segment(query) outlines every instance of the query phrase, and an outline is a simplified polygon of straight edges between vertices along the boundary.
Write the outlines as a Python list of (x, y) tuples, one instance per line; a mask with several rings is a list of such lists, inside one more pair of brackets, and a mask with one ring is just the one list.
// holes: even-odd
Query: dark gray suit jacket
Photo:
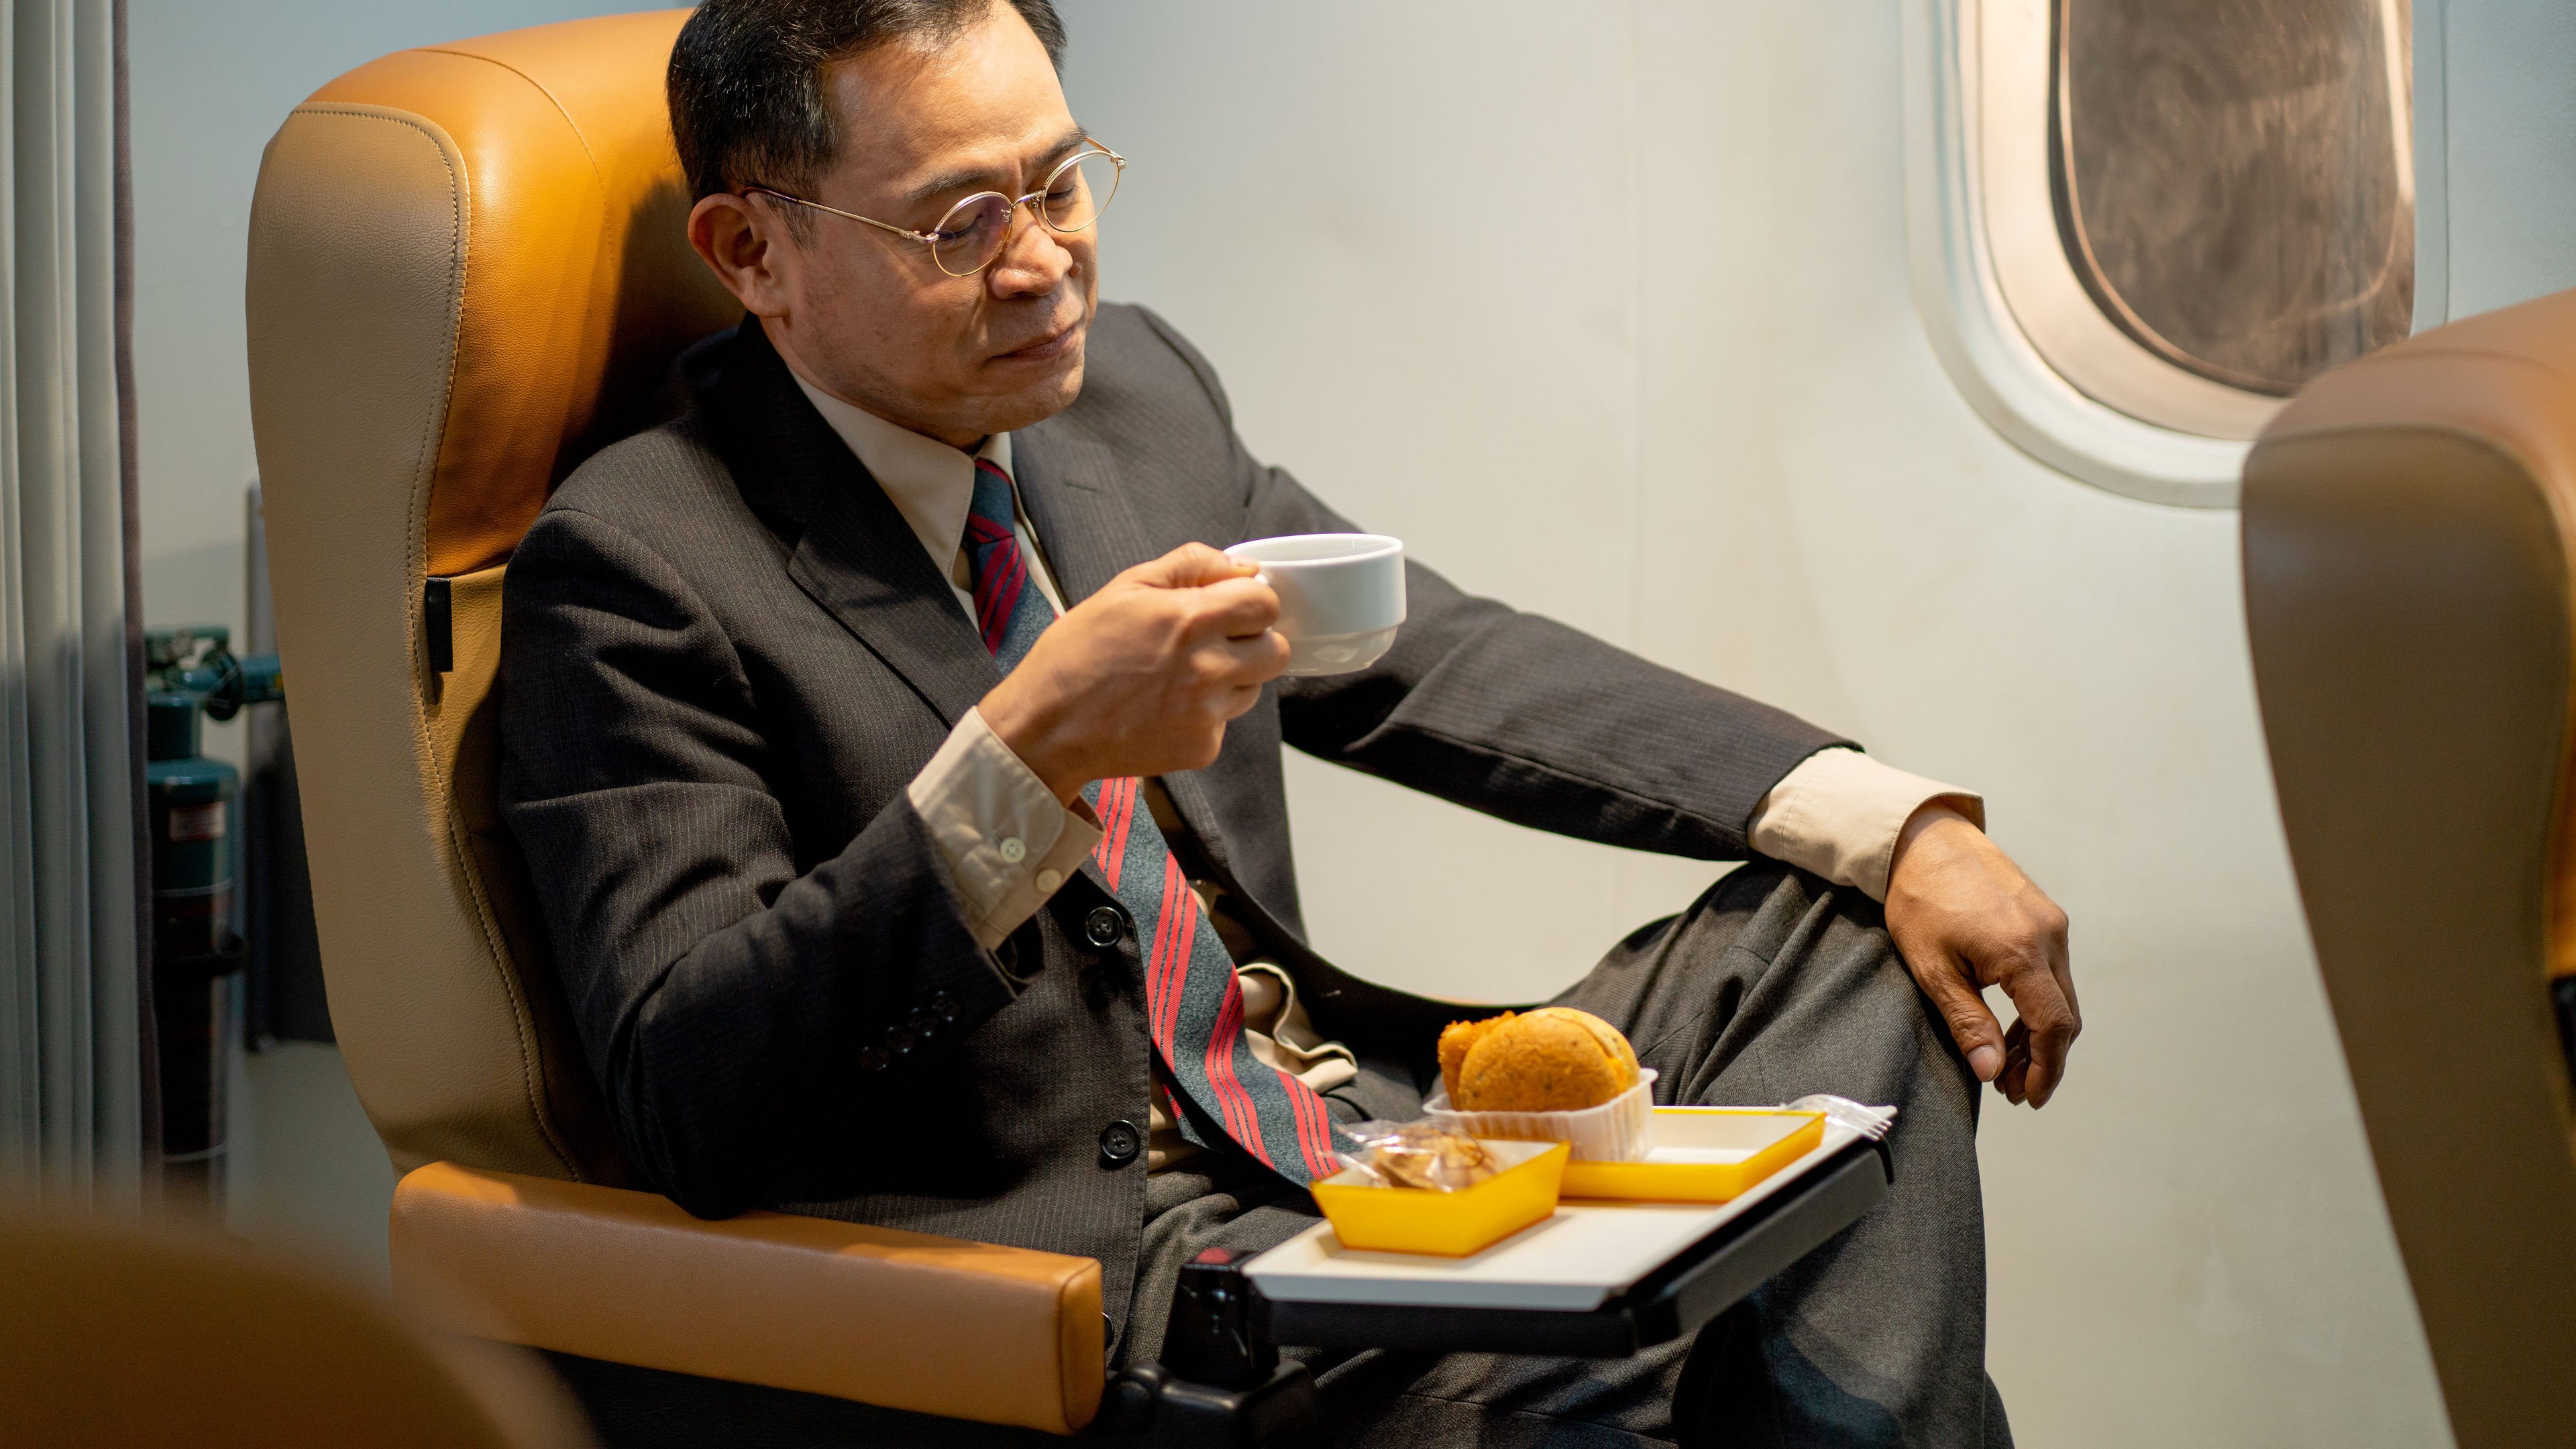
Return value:
[[(685, 357), (689, 413), (599, 453), (563, 483), (517, 550), (507, 576), (503, 679), (504, 811), (530, 863), (562, 981), (621, 1141), (646, 1180), (701, 1216), (767, 1205), (1100, 1258), (1111, 1318), (1122, 1322), (1141, 1230), (1145, 1162), (1108, 1165), (1098, 1144), (1107, 1123), (1147, 1120), (1151, 1057), (1134, 933), (1105, 950), (1087, 942), (1084, 917), (1113, 899), (1089, 866), (996, 953), (971, 936), (942, 858), (905, 787), (999, 674), (950, 590), (888, 498), (804, 397), (755, 322)], [(1186, 867), (1224, 885), (1257, 937), (1295, 972), (1319, 1028), (1379, 1060), (1422, 1062), (1446, 1010), (1342, 974), (1304, 946), (1280, 768), (1282, 743), (1523, 824), (1621, 846), (1710, 859), (1740, 857), (1751, 808), (1795, 763), (1838, 737), (1550, 622), (1465, 594), (1416, 563), (1409, 572), (1410, 617), (1391, 653), (1362, 674), (1282, 682), (1232, 725), (1214, 766), (1166, 778)], [(1013, 436), (1023, 500), (1068, 603), (1178, 544), (1354, 528), (1281, 471), (1256, 463), (1232, 431), (1228, 402), (1207, 362), (1150, 311), (1106, 305), (1091, 330), (1084, 391), (1065, 413)]]

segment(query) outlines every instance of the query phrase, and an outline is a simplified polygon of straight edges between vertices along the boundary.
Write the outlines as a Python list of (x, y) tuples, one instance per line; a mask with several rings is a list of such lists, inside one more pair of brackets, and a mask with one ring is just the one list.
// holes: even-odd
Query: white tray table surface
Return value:
[(1724, 1204), (1561, 1201), (1552, 1216), (1472, 1256), (1455, 1258), (1342, 1249), (1329, 1223), (1321, 1222), (1252, 1260), (1243, 1271), (1273, 1300), (1424, 1306), (1589, 1311), (1632, 1286), (1685, 1249), (1779, 1190), (1858, 1138), (1858, 1132), (1828, 1119), (1822, 1144)]

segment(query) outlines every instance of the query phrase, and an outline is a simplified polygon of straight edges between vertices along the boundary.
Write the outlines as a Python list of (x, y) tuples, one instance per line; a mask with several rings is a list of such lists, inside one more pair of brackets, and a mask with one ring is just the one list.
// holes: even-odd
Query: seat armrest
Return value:
[(1083, 1428), (1096, 1413), (1104, 1384), (1100, 1270), (1097, 1260), (762, 1210), (718, 1222), (696, 1219), (660, 1195), (435, 1163), (414, 1170), (398, 1184), (390, 1220), (395, 1299), (409, 1316), (431, 1327), (608, 1361), (826, 1395), (894, 1408), (1065, 1434)]

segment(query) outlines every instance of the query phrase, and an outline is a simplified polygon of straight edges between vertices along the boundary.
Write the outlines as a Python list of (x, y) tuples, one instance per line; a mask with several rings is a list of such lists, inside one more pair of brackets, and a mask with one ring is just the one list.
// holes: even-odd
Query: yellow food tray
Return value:
[(1655, 1149), (1639, 1162), (1572, 1162), (1564, 1170), (1560, 1192), (1566, 1198), (1725, 1203), (1822, 1144), (1825, 1120), (1822, 1113), (1749, 1108), (1657, 1107), (1653, 1114)]
[(1485, 1140), (1485, 1146), (1504, 1169), (1484, 1181), (1457, 1192), (1373, 1185), (1350, 1169), (1314, 1184), (1312, 1194), (1343, 1248), (1461, 1257), (1477, 1252), (1553, 1214), (1570, 1150), (1569, 1145)]

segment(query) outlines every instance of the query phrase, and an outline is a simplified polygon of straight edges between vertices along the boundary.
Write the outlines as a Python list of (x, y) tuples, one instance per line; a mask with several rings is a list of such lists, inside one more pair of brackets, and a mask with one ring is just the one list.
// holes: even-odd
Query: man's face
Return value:
[[(961, 278), (943, 273), (924, 245), (855, 221), (804, 208), (808, 236), (801, 242), (783, 223), (792, 203), (756, 196), (706, 199), (692, 219), (693, 238), (801, 373), (841, 398), (896, 423), (960, 446), (1042, 420), (1071, 404), (1081, 388), (1086, 330), (1097, 304), (1096, 226), (1071, 235), (1054, 232), (1021, 207), (1000, 255), (983, 272)], [(824, 79), (844, 131), (840, 160), (807, 195), (824, 205), (919, 232), (933, 231), (955, 202), (984, 190), (1015, 198), (1039, 189), (1062, 159), (1086, 147), (1042, 45), (1010, 6), (998, 3), (969, 31), (936, 49), (898, 40), (833, 66)], [(704, 214), (721, 203), (738, 209), (734, 240), (704, 235)]]

